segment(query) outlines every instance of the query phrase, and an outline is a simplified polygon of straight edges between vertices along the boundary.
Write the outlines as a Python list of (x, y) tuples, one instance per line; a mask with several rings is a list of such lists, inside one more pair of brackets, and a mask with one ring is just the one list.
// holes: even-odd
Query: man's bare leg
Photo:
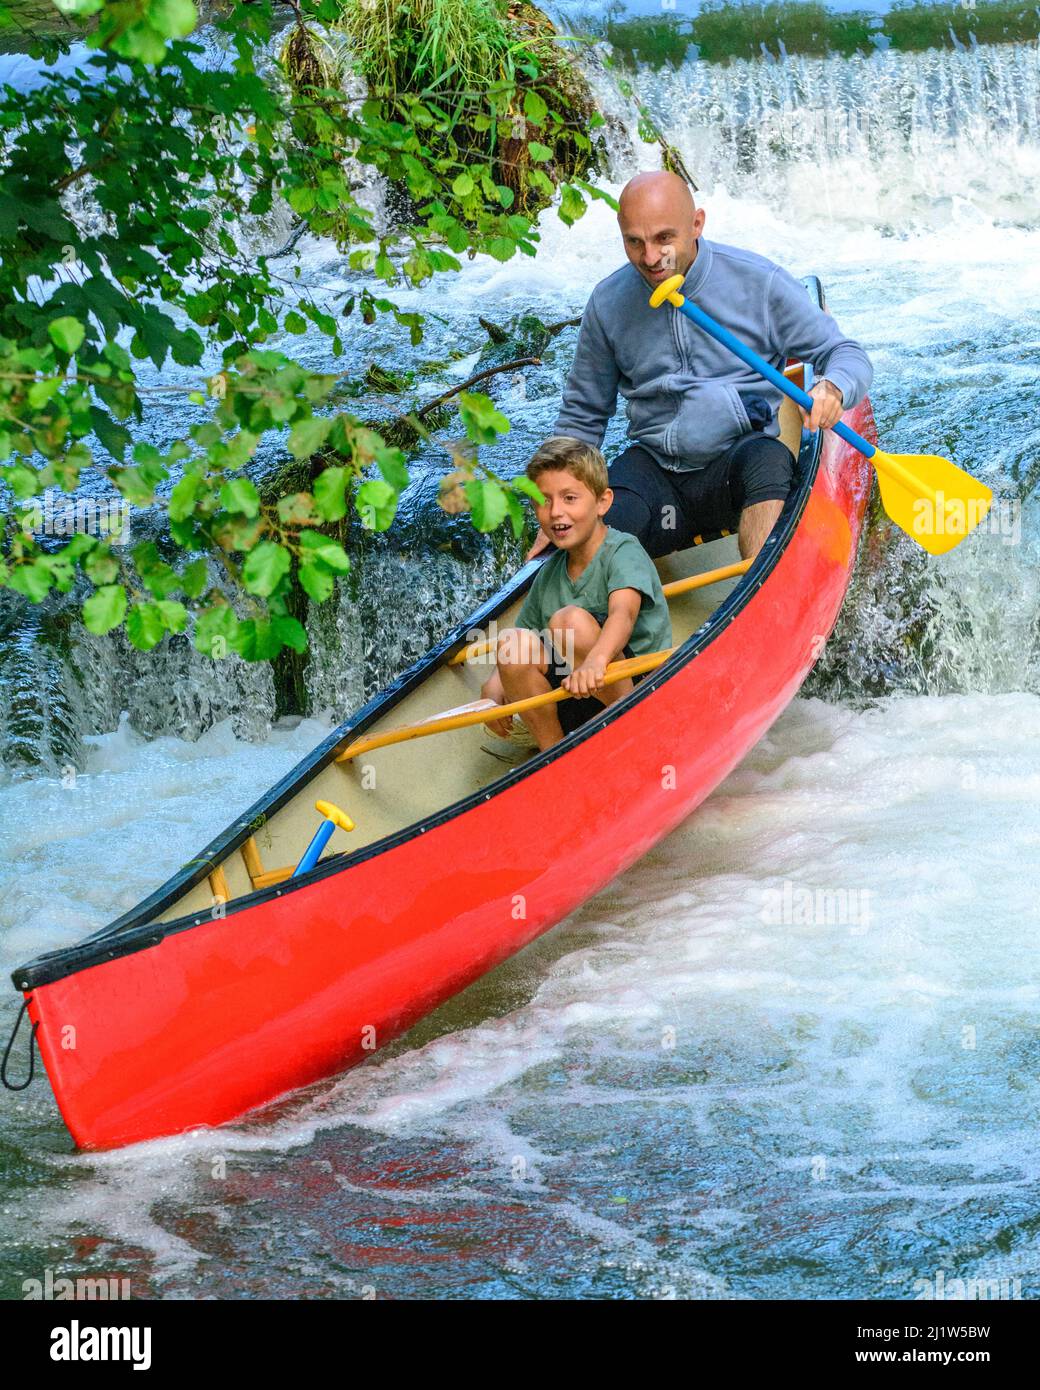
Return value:
[(777, 499), (756, 503), (744, 509), (741, 514), (738, 535), (738, 541), (741, 557), (745, 559), (752, 558), (758, 554), (773, 528), (784, 506), (784, 500)]

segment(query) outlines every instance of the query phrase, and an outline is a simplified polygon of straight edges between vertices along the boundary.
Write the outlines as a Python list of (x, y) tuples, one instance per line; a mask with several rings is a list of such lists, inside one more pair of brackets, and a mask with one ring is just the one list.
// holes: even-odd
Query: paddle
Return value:
[(320, 800), (315, 802), (315, 807), (324, 818), (291, 876), (295, 877), (307, 872), (316, 864), (327, 842), (337, 827), (350, 832), (356, 827), (348, 815), (330, 802)]
[[(952, 549), (983, 520), (992, 502), (992, 490), (944, 458), (931, 455), (897, 455), (882, 451), (839, 420), (832, 430), (871, 461), (877, 472), (883, 507), (892, 520), (931, 555), (941, 555)], [(678, 291), (685, 277), (675, 274), (652, 291), (650, 307), (659, 308), (666, 300), (803, 408), (812, 410), (813, 398), (762, 359)]]

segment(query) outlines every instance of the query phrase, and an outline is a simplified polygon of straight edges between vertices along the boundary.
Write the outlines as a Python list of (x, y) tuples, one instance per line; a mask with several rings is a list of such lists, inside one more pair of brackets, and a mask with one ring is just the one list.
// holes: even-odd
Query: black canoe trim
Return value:
[[(531, 583), (542, 561), (537, 558), (523, 566), (500, 590), (323, 741), (239, 818), (213, 839), (201, 854), (128, 912), (77, 944), (40, 955), (12, 972), (14, 987), (24, 992), (160, 943), (166, 937), (213, 920), (209, 913), (195, 913), (163, 924), (154, 918), (201, 881), (330, 762), (346, 742), (355, 739), (421, 684), (444, 659), (467, 644), (467, 636), (506, 609)], [(822, 450), (822, 431), (809, 435), (804, 431), (797, 465), (798, 485), (791, 491), (772, 533), (744, 578), (711, 616), (662, 666), (647, 674), (630, 695), (595, 716), (550, 749), (513, 768), (485, 788), (358, 850), (329, 856), (298, 878), (243, 895), (222, 906), (225, 919), (366, 861), (451, 820), (537, 772), (637, 704), (698, 655), (739, 615), (768, 578), (794, 535), (815, 481)], [(822, 286), (812, 275), (802, 281), (818, 304), (822, 299)]]

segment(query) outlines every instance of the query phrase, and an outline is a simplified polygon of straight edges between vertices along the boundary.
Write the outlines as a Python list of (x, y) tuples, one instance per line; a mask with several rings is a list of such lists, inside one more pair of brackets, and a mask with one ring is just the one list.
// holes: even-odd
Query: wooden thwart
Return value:
[(283, 881), (292, 875), (293, 866), (288, 866), (268, 871), (264, 869), (255, 838), (251, 835), (239, 848), (253, 889), (257, 890)]
[(226, 903), (231, 898), (223, 866), (219, 865), (208, 875), (208, 881), (215, 900), (219, 900)]

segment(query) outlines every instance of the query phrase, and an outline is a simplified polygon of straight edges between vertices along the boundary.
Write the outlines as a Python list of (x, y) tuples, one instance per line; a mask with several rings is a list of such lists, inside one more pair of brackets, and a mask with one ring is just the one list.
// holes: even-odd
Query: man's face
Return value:
[(688, 220), (688, 213), (680, 214), (664, 206), (646, 200), (620, 212), (618, 218), (626, 254), (652, 289), (676, 273), (685, 276), (694, 260), (697, 239), (701, 234), (705, 219), (705, 210), (697, 209), (692, 220)]

